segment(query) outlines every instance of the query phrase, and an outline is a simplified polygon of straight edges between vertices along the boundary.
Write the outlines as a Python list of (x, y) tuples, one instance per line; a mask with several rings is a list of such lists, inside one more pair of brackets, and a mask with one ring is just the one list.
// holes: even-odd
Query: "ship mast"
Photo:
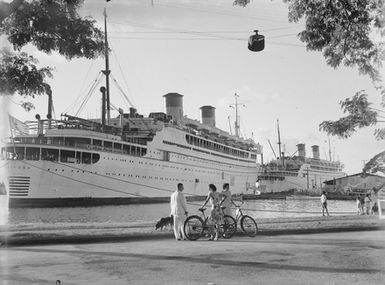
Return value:
[(103, 14), (104, 16), (105, 41), (105, 70), (101, 70), (106, 77), (106, 99), (105, 97), (106, 103), (106, 111), (105, 111), (107, 115), (107, 125), (109, 125), (110, 119), (110, 97), (109, 78), (110, 71), (109, 68), (109, 50), (107, 34), (107, 16), (106, 7)]
[(283, 162), (281, 148), (280, 130), (279, 129), (279, 119), (277, 119), (277, 127), (278, 139), (279, 155), (279, 159), (283, 167)]
[(244, 107), (246, 106), (243, 104), (238, 103), (238, 98), (239, 96), (236, 92), (235, 94), (235, 104), (230, 104), (230, 107), (235, 108), (236, 116), (234, 125), (235, 131), (235, 136), (238, 137), (240, 136), (240, 126), (238, 110), (238, 106), (240, 105)]

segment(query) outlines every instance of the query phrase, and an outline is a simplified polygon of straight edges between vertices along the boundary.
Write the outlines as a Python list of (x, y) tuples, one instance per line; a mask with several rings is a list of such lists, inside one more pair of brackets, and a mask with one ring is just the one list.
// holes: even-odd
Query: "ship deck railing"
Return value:
[(47, 148), (51, 147), (68, 148), (77, 150), (100, 151), (123, 154), (131, 155), (135, 152), (140, 153), (143, 148), (143, 145), (130, 142), (129, 146), (136, 151), (132, 151), (124, 148), (121, 142), (116, 142), (120, 144), (120, 148), (116, 148), (112, 147), (98, 145), (83, 143), (67, 144), (60, 141), (50, 141), (48, 144), (47, 140), (42, 141), (37, 138), (33, 140), (35, 138), (21, 138), (21, 140), (16, 140), (19, 138), (13, 139), (9, 137), (6, 143), (10, 148), (27, 147), (42, 147)]

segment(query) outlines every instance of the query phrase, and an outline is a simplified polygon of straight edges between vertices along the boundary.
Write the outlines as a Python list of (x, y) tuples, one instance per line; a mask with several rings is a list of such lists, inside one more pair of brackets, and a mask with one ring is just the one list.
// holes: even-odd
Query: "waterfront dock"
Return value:
[[(0, 242), (2, 246), (12, 246), (46, 244), (59, 244), (82, 243), (129, 241), (153, 239), (173, 239), (173, 234), (172, 229), (168, 228), (161, 230), (155, 230), (155, 225), (156, 221), (144, 223), (86, 223), (40, 224), (24, 224), (5, 226), (0, 226)], [(367, 216), (354, 215), (338, 216), (333, 216), (328, 217), (284, 218), (256, 219), (259, 229), (259, 233), (256, 239), (260, 236), (268, 236), (288, 234), (299, 234), (354, 231), (371, 230), (385, 230), (385, 221), (373, 215)], [(236, 236), (243, 236), (239, 228)]]

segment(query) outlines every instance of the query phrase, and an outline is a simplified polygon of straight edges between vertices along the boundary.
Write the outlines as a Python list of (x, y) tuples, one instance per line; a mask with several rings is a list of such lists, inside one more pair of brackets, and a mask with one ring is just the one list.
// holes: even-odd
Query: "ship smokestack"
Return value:
[(306, 156), (305, 144), (297, 144), (298, 154), (299, 157), (301, 157), (305, 158)]
[(211, 127), (215, 127), (215, 107), (211, 106), (203, 106), (199, 109), (201, 109), (202, 123), (206, 125)]
[(182, 121), (183, 117), (183, 95), (176, 93), (168, 93), (162, 97), (165, 97), (166, 111), (167, 115), (171, 115), (174, 120), (179, 122)]
[(314, 145), (312, 146), (313, 158), (316, 159), (320, 159), (319, 147), (318, 145)]

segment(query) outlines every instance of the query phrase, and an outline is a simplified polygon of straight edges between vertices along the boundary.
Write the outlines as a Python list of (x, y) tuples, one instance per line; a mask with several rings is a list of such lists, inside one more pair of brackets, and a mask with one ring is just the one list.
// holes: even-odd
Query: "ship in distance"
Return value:
[(312, 145), (312, 157), (306, 157), (306, 145), (302, 143), (297, 145), (297, 150), (296, 155), (286, 156), (282, 153), (277, 159), (273, 159), (269, 163), (262, 165), (261, 172), (258, 176), (258, 190), (263, 193), (280, 192), (286, 192), (294, 189), (296, 193), (301, 193), (320, 194), (320, 189), (324, 186), (323, 182), (346, 176), (346, 174), (343, 170), (343, 166), (342, 162), (323, 159), (320, 158), (319, 145)]

